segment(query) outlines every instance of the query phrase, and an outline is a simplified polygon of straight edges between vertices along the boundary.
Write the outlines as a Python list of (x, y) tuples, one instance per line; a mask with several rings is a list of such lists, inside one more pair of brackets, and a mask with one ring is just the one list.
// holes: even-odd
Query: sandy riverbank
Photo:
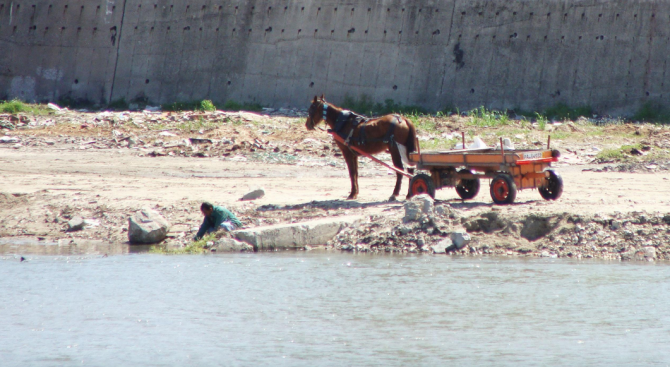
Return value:
[[(344, 201), (349, 191), (349, 180), (342, 160), (325, 132), (305, 132), (301, 118), (277, 117), (219, 113), (194, 118), (190, 115), (148, 114), (149, 120), (127, 114), (105, 120), (94, 114), (69, 112), (70, 114), (34, 118), (34, 124), (11, 130), (1, 130), (0, 134), (16, 140), (0, 145), (0, 236), (7, 243), (28, 239), (53, 243), (101, 240), (116, 243), (127, 242), (127, 216), (145, 205), (159, 210), (173, 224), (167, 242), (176, 247), (187, 243), (202, 219), (197, 206), (205, 199), (234, 209), (247, 227), (295, 222), (309, 219), (356, 214), (367, 218), (362, 224), (339, 235), (330, 243), (333, 248), (354, 251), (420, 252), (449, 231), (465, 229), (472, 235), (472, 242), (458, 253), (479, 255), (544, 256), (619, 259), (668, 259), (670, 186), (670, 174), (665, 167), (664, 129), (645, 125), (619, 125), (608, 140), (607, 128), (572, 125), (584, 132), (582, 139), (566, 133), (554, 143), (566, 153), (557, 168), (566, 181), (563, 197), (556, 202), (543, 201), (536, 190), (521, 191), (514, 206), (493, 206), (484, 181), (479, 195), (474, 200), (461, 202), (452, 188), (438, 191), (436, 207), (442, 207), (437, 215), (423, 222), (402, 223), (403, 204), (386, 202), (393, 188), (394, 177), (370, 162), (361, 163), (360, 193), (359, 201)], [(634, 144), (648, 144), (656, 159), (636, 158), (599, 164), (593, 151), (611, 149), (611, 144), (626, 144), (628, 138)], [(468, 126), (466, 122), (448, 120), (419, 135), (425, 145), (435, 144), (437, 137), (463, 129), (475, 129), (477, 135), (511, 135), (521, 127), (493, 130)], [(80, 231), (66, 233), (66, 222), (75, 215), (91, 220), (92, 226)], [(548, 132), (529, 129), (515, 144), (531, 146)], [(239, 202), (241, 195), (257, 187), (265, 188), (266, 196), (254, 202)], [(20, 253), (20, 247), (4, 245), (7, 251)], [(198, 126), (184, 127), (184, 121), (196, 121)], [(53, 124), (42, 123), (48, 117)]]

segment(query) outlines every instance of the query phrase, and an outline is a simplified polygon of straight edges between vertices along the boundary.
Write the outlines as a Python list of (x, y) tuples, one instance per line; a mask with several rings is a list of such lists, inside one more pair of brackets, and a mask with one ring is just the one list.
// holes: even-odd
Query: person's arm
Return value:
[(199, 230), (194, 238), (194, 240), (198, 240), (202, 238), (207, 232), (210, 228), (210, 226), (211, 226), (207, 217), (205, 217), (202, 224), (201, 225)]

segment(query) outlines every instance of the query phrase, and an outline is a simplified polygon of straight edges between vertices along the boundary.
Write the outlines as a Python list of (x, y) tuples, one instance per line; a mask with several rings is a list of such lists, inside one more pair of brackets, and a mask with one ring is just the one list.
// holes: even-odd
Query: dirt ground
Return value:
[[(173, 224), (169, 240), (185, 242), (192, 237), (202, 219), (198, 209), (200, 202), (207, 201), (226, 206), (236, 212), (247, 227), (304, 220), (310, 218), (349, 214), (403, 216), (403, 202), (388, 202), (396, 178), (386, 170), (361, 158), (360, 197), (356, 202), (345, 201), (350, 188), (348, 175), (342, 159), (332, 145), (330, 137), (323, 131), (306, 132), (301, 125), (302, 119), (293, 119), (287, 131), (265, 134), (265, 126), (232, 124), (219, 128), (208, 127), (170, 136), (158, 136), (162, 130), (132, 129), (117, 126), (89, 127), (55, 125), (46, 128), (4, 131), (5, 136), (18, 138), (20, 143), (0, 144), (0, 237), (2, 246), (30, 239), (55, 242), (80, 239), (127, 242), (127, 217), (144, 206), (158, 209)], [(589, 161), (587, 151), (594, 142), (590, 140), (563, 147), (564, 156), (556, 167), (565, 180), (564, 194), (558, 201), (544, 201), (536, 190), (519, 191), (515, 205), (495, 206), (490, 198), (487, 181), (482, 182), (482, 189), (474, 200), (462, 202), (453, 189), (439, 190), (435, 199), (456, 209), (465, 217), (477, 216), (494, 208), (503, 216), (519, 216), (542, 213), (571, 213), (583, 215), (642, 212), (665, 213), (670, 203), (670, 172), (654, 168), (649, 172), (611, 172)], [(67, 221), (77, 215), (89, 221), (87, 228), (77, 232), (67, 232)], [(238, 201), (244, 194), (260, 186), (267, 192), (263, 198), (250, 202)], [(190, 138), (191, 143), (171, 146), (168, 140), (178, 141)], [(402, 193), (406, 192), (408, 181), (404, 180)], [(203, 144), (197, 139), (211, 139)], [(258, 155), (265, 152), (277, 155)]]

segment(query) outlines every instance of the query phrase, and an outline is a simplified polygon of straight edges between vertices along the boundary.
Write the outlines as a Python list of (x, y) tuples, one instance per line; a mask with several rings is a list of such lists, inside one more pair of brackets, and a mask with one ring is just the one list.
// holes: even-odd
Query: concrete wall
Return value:
[(446, 106), (539, 109), (561, 102), (574, 106), (590, 105), (600, 112), (630, 113), (647, 101), (664, 104), (670, 94), (666, 72), (670, 38), (670, 1), (537, 0), (533, 1), (503, 0), (478, 1), (454, 0), (245, 0), (106, 0), (0, 0), (0, 99), (17, 97), (29, 100), (87, 99), (101, 104), (116, 99), (144, 99), (156, 103), (202, 99), (252, 101), (271, 106), (306, 106), (313, 95), (323, 93), (336, 103), (346, 95), (366, 94), (379, 102), (386, 99), (438, 109)]

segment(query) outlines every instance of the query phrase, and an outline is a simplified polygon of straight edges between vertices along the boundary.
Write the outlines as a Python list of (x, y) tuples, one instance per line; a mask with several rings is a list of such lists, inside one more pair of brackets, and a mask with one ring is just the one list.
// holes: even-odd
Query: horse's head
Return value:
[(308, 110), (308, 115), (305, 126), (309, 130), (314, 130), (317, 125), (323, 121), (323, 105), (325, 101), (323, 94), (319, 99), (315, 96)]

